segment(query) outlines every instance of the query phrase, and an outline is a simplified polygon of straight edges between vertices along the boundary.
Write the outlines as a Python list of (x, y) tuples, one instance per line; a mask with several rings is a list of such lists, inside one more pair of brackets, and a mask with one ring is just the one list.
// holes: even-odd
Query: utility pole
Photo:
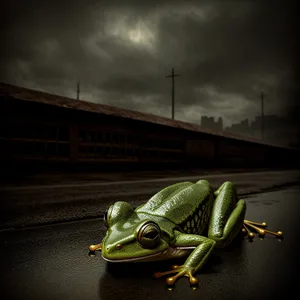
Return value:
[(164, 76), (167, 78), (172, 78), (172, 118), (174, 121), (174, 112), (175, 98), (174, 100), (175, 96), (175, 82), (174, 78), (180, 75), (181, 74), (175, 74), (174, 72), (174, 68), (172, 68), (172, 72), (171, 75)]
[(264, 126), (265, 128), (264, 124), (265, 126), (264, 121), (264, 99), (265, 95), (262, 91), (261, 96), (261, 137), (263, 141), (264, 137), (264, 128), (265, 130)]
[(79, 100), (80, 88), (80, 83), (78, 80), (77, 85), (77, 100)]

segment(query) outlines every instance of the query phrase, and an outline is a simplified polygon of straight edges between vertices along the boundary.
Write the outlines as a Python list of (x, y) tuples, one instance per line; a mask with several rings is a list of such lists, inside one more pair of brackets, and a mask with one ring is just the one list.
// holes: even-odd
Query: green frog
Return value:
[(178, 183), (167, 187), (157, 193), (145, 203), (141, 205), (134, 210), (130, 204), (120, 201), (110, 206), (104, 217), (104, 223), (107, 228), (106, 234), (101, 244), (90, 245), (90, 251), (102, 250), (102, 258), (110, 262), (135, 262), (165, 260), (188, 256), (183, 265), (174, 265), (170, 271), (164, 272), (158, 272), (153, 275), (157, 278), (169, 274), (176, 274), (166, 279), (167, 285), (173, 285), (177, 279), (184, 276), (189, 278), (190, 285), (197, 284), (198, 280), (194, 275), (205, 263), (215, 247), (226, 247), (242, 230), (251, 239), (254, 235), (251, 228), (263, 236), (267, 233), (280, 237), (284, 236), (281, 231), (273, 232), (265, 229), (267, 223), (258, 223), (245, 220), (246, 204), (244, 200), (239, 199), (234, 185), (230, 182), (224, 182), (215, 192), (207, 180), (201, 180), (195, 183), (187, 182)]

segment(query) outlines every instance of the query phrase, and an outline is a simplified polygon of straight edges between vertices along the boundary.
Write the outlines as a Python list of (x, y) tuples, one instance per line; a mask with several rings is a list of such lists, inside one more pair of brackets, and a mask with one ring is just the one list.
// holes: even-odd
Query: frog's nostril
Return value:
[(116, 247), (117, 250), (120, 250), (122, 248), (122, 244), (117, 244)]

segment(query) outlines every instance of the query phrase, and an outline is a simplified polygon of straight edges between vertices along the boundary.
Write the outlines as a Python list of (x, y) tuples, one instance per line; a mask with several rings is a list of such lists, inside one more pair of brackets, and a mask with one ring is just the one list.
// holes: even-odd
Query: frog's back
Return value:
[(159, 192), (155, 195), (143, 206), (137, 209), (137, 212), (146, 213), (153, 215), (160, 216), (168, 219), (181, 228), (184, 232), (201, 234), (207, 226), (211, 212), (213, 201), (214, 200), (211, 186), (209, 185), (207, 181), (202, 181), (194, 185), (192, 182), (185, 182), (172, 185)]

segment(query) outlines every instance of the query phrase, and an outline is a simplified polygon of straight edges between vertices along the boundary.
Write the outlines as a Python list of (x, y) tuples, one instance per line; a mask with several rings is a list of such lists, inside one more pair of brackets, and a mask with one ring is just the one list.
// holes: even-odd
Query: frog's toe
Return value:
[(102, 246), (101, 242), (100, 244), (94, 245), (90, 245), (89, 248), (90, 251), (93, 252), (100, 250), (101, 252)]
[(176, 280), (175, 276), (171, 277), (169, 277), (166, 279), (166, 283), (169, 285), (173, 285), (174, 284)]
[(184, 276), (188, 277), (189, 279), (190, 284), (194, 285), (198, 283), (198, 279), (197, 278), (193, 276), (191, 271), (187, 271)]
[(172, 269), (177, 269), (181, 267), (183, 266), (176, 265), (172, 265)]
[(169, 271), (163, 272), (156, 272), (154, 273), (154, 277), (157, 278), (170, 274), (177, 272), (179, 271), (174, 269)]
[(195, 285), (198, 284), (198, 279), (195, 277), (191, 275), (193, 274), (190, 274), (189, 277), (189, 281), (191, 285)]
[(172, 266), (173, 270), (168, 271), (164, 272), (156, 272), (154, 275), (155, 278), (158, 278), (168, 274), (177, 273), (176, 275), (169, 277), (166, 279), (166, 283), (169, 285), (173, 285), (176, 281), (179, 278), (184, 276), (189, 278), (189, 281), (191, 285), (194, 285), (198, 283), (198, 279), (192, 275), (193, 270), (190, 268), (189, 268), (182, 266), (174, 265)]
[(248, 235), (251, 240), (254, 236), (254, 234), (249, 230), (252, 230), (256, 232), (262, 237), (263, 237), (267, 234), (269, 234), (277, 237), (278, 238), (283, 238), (283, 233), (280, 231), (275, 232), (266, 229), (267, 225), (266, 222), (264, 222), (260, 223), (247, 220), (244, 220), (243, 226), (244, 232), (248, 232)]
[(198, 279), (192, 275), (192, 272), (190, 268), (181, 267), (179, 272), (175, 275), (166, 279), (166, 283), (169, 285), (173, 285), (176, 281), (179, 278), (184, 276), (189, 278), (189, 281), (191, 285), (194, 285), (198, 283)]

